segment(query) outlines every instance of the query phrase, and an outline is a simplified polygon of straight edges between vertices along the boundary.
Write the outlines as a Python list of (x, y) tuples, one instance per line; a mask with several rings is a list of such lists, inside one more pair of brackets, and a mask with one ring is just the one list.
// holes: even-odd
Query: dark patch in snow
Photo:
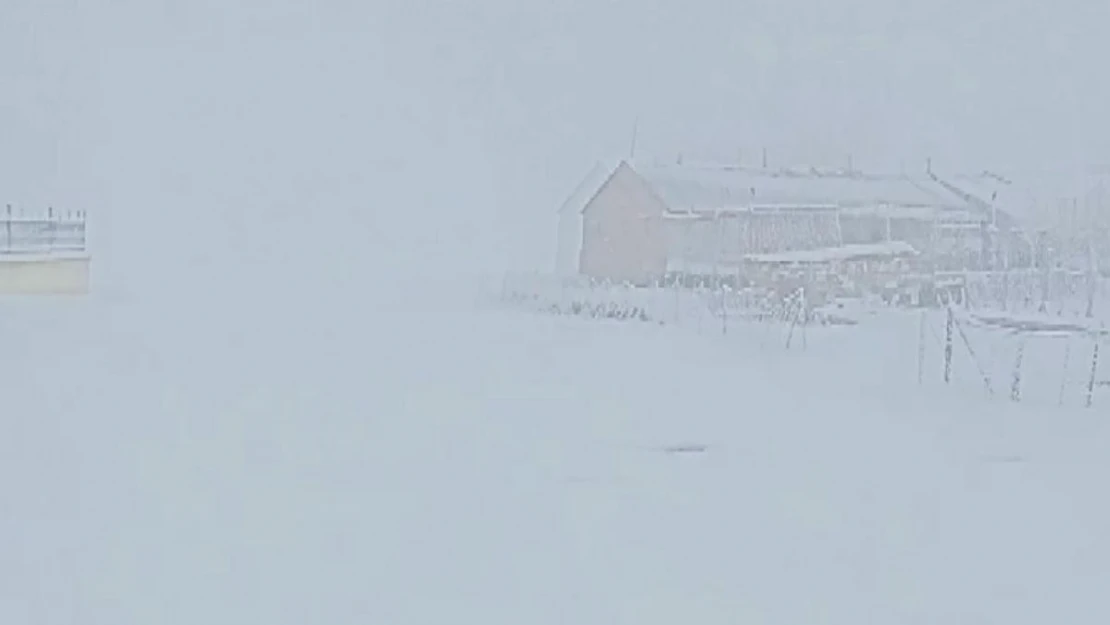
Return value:
[(659, 450), (665, 453), (672, 454), (676, 454), (680, 453), (684, 454), (697, 453), (703, 453), (708, 451), (708, 446), (703, 444), (691, 443), (686, 444), (680, 444), (664, 446)]

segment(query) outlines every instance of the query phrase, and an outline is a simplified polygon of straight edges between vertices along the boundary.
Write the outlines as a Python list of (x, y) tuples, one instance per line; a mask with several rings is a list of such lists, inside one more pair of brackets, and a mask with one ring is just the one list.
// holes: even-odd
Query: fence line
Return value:
[[(734, 328), (749, 336), (758, 323), (766, 328), (757, 337), (762, 348), (774, 326), (778, 348), (789, 350), (800, 340), (802, 350), (809, 349), (806, 327), (877, 324), (874, 331), (820, 332), (817, 349), (840, 355), (858, 338), (868, 341), (859, 348), (869, 352), (877, 345), (913, 355), (916, 337), (916, 376), (919, 384), (941, 384), (947, 387), (969, 386), (988, 397), (1009, 397), (1011, 401), (1093, 406), (1097, 389), (1110, 386), (1110, 380), (1101, 380), (1098, 365), (1100, 344), (1109, 334), (1089, 320), (1040, 315), (1023, 319), (986, 310), (979, 311), (952, 304), (939, 309), (927, 308), (907, 316), (905, 309), (873, 317), (877, 310), (865, 308), (855, 322), (836, 306), (815, 307), (808, 303), (804, 287), (778, 294), (770, 290), (691, 287), (664, 283), (642, 286), (576, 277), (562, 278), (537, 274), (507, 274), (502, 285), (502, 300), (538, 312), (696, 328), (700, 334), (731, 335)], [(907, 381), (914, 375), (911, 355), (906, 367)], [(1009, 393), (998, 393), (1000, 384), (1007, 384)], [(873, 366), (860, 360), (861, 367)]]
[[(1103, 328), (1079, 323), (1027, 320), (1021, 321), (1003, 317), (958, 313), (950, 306), (945, 309), (943, 364), (943, 382), (950, 386), (960, 380), (960, 371), (973, 370), (988, 396), (995, 395), (992, 380), (1006, 379), (1010, 380), (1009, 399), (1015, 402), (1026, 401), (1031, 394), (1037, 394), (1045, 403), (1066, 404), (1069, 385), (1083, 398), (1083, 406), (1093, 406), (1095, 389), (1110, 383), (1099, 380), (1098, 359), (1101, 344), (1108, 335)], [(1082, 373), (1071, 370), (1077, 340), (1091, 345), (1091, 364)], [(919, 337), (919, 370), (927, 368), (922, 364), (927, 344)], [(968, 361), (966, 368), (957, 366), (956, 360)], [(956, 349), (958, 335), (961, 349)], [(1082, 374), (1082, 379), (1071, 378)]]
[(673, 325), (693, 323), (700, 327), (710, 319), (726, 335), (731, 321), (775, 321), (795, 324), (807, 322), (803, 292), (797, 289), (783, 296), (754, 289), (688, 287), (674, 283), (661, 283), (649, 286), (638, 286), (626, 283), (575, 277), (565, 278), (535, 274), (506, 274), (502, 284), (502, 299), (537, 310), (596, 318), (629, 319)]
[(86, 251), (86, 214), (82, 211), (57, 211), (52, 208), (35, 213), (28, 213), (22, 210), (15, 210), (9, 203), (0, 215), (0, 255), (10, 255), (67, 252), (81, 253)]

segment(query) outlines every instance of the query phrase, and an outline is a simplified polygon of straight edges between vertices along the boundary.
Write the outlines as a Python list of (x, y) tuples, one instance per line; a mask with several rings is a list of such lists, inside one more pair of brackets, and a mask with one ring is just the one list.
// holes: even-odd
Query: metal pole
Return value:
[(1096, 376), (1098, 364), (1100, 345), (1100, 334), (1095, 334), (1090, 372), (1087, 389), (1086, 407), (1090, 408), (1093, 403), (1093, 393), (1096, 382)]
[(947, 309), (946, 331), (944, 353), (944, 380), (946, 384), (950, 383), (951, 375), (953, 347), (954, 314), (950, 305)]

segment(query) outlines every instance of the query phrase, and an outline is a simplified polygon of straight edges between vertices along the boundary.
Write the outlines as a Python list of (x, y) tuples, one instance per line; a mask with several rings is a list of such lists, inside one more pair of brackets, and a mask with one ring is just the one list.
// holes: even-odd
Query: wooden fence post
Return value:
[(1087, 389), (1086, 407), (1090, 408), (1093, 404), (1093, 396), (1096, 380), (1096, 375), (1098, 363), (1100, 343), (1099, 342), (1099, 337), (1096, 333), (1093, 346), (1091, 366)]
[(1026, 340), (1023, 338), (1019, 344), (1015, 359), (1014, 368), (1012, 373), (1011, 396), (1011, 400), (1016, 402), (1020, 401), (1021, 370)]

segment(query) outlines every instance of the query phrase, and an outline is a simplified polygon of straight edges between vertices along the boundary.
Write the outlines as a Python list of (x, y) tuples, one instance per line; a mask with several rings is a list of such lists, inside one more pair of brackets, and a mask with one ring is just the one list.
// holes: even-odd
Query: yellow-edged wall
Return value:
[(90, 279), (90, 258), (86, 256), (52, 257), (48, 255), (22, 258), (16, 257), (0, 257), (0, 295), (83, 295), (89, 293)]

